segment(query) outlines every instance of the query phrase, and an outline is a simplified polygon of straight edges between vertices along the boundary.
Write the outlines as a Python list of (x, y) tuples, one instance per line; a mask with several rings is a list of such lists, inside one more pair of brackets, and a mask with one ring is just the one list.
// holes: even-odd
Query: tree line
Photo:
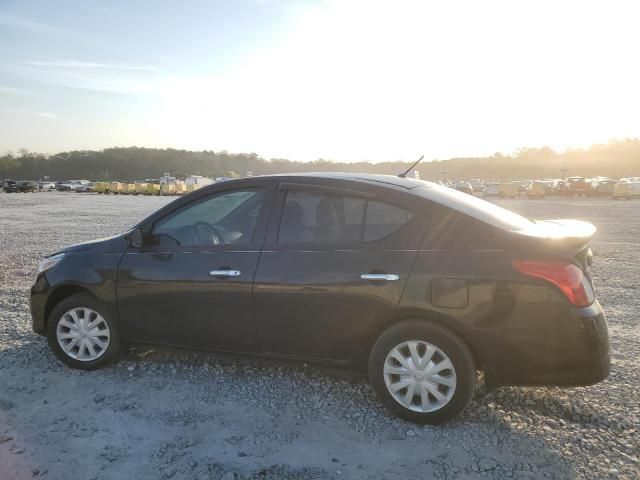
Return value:
[[(291, 172), (332, 171), (396, 174), (410, 167), (410, 162), (391, 161), (379, 163), (359, 162), (348, 163), (323, 160), (303, 162), (280, 159), (265, 159), (255, 154), (202, 151), (132, 147), (116, 147), (98, 151), (88, 150), (64, 152), (48, 155), (21, 150), (17, 153), (9, 152), (0, 157), (0, 178), (42, 179), (46, 176), (55, 180), (78, 179), (128, 181), (149, 178), (159, 178), (165, 171), (175, 176), (202, 175), (214, 178), (222, 176), (243, 176), (250, 172), (254, 175)], [(508, 155), (497, 152), (493, 156), (424, 161), (416, 168), (423, 179), (440, 180), (445, 178), (466, 179), (479, 178), (490, 179), (559, 178), (565, 175), (577, 175), (591, 177), (600, 175), (613, 177), (640, 176), (640, 138), (630, 138), (592, 146), (587, 149), (574, 149), (559, 153), (548, 147), (522, 149)]]

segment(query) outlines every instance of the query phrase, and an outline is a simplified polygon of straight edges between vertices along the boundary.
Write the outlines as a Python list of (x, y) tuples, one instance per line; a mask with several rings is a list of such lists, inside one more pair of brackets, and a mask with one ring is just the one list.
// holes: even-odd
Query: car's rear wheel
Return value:
[(455, 333), (437, 324), (421, 320), (408, 320), (393, 326), (380, 335), (371, 352), (369, 360), (369, 375), (372, 386), (381, 402), (394, 414), (406, 420), (417, 423), (438, 424), (449, 420), (462, 412), (471, 400), (475, 388), (476, 378), (475, 364), (470, 349)]
[(115, 325), (106, 307), (89, 294), (77, 294), (63, 300), (52, 310), (47, 323), (47, 335), (49, 344), (56, 357), (71, 367), (88, 370), (99, 368), (118, 356), (120, 344)]

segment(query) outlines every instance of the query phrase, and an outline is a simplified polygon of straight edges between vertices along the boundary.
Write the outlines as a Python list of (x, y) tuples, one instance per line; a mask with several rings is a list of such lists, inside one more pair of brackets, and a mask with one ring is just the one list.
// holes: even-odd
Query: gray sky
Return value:
[(409, 160), (425, 153), (427, 159), (509, 152), (520, 147), (548, 145), (560, 150), (639, 134), (640, 70), (637, 59), (640, 31), (636, 26), (640, 9), (634, 1), (447, 1), (297, 1), (259, 0), (194, 1), (0, 0), (0, 151), (23, 148), (50, 153), (71, 149), (93, 149), (128, 145), (255, 152), (267, 158), (358, 160)]

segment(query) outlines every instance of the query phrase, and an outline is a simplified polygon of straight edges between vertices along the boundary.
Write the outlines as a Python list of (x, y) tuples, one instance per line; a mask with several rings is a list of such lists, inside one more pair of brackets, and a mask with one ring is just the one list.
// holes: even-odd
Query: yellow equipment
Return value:
[(188, 183), (190, 184), (186, 184), (187, 192), (190, 193), (205, 186), (205, 184), (201, 183)]
[(111, 193), (116, 194), (122, 194), (124, 191), (126, 184), (124, 184), (120, 182), (112, 182), (109, 189)]
[(94, 192), (102, 194), (109, 193), (110, 186), (110, 182), (96, 182), (94, 185), (93, 190)]
[(174, 183), (165, 183), (160, 186), (160, 194), (163, 195), (175, 195), (176, 193), (176, 184)]
[(533, 199), (544, 199), (546, 192), (545, 185), (540, 182), (533, 182), (529, 188), (526, 193), (528, 198)]
[(632, 197), (631, 187), (629, 183), (615, 183), (612, 196), (613, 199), (628, 199)]
[(516, 184), (508, 183), (504, 183), (500, 185), (500, 191), (499, 196), (502, 198), (506, 197), (511, 198), (515, 198), (518, 194), (518, 185)]
[(145, 194), (150, 195), (159, 195), (160, 193), (160, 186), (159, 184), (151, 183), (147, 183), (146, 186), (146, 190)]

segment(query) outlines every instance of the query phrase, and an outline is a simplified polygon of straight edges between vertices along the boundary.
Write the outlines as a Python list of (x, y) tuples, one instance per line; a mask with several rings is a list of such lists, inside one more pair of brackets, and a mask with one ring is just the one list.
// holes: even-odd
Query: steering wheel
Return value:
[(195, 245), (228, 245), (229, 243), (225, 236), (220, 230), (208, 223), (203, 221), (194, 222), (192, 229)]

